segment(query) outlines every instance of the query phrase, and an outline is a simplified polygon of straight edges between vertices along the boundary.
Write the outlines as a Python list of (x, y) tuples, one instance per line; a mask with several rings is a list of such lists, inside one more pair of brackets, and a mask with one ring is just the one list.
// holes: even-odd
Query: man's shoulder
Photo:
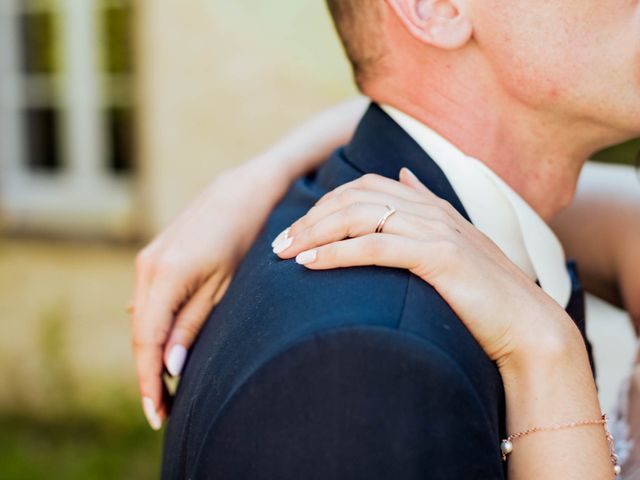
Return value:
[[(376, 466), (381, 469), (380, 458), (391, 476), (398, 473), (404, 478), (423, 478), (424, 472), (440, 472), (438, 478), (458, 478), (472, 468), (478, 478), (501, 478), (498, 444), (499, 424), (494, 410), (499, 401), (499, 390), (486, 399), (474, 387), (466, 371), (436, 345), (406, 331), (375, 326), (354, 326), (318, 332), (296, 340), (253, 369), (223, 400), (209, 378), (199, 395), (193, 397), (185, 427), (170, 423), (168, 439), (184, 445), (186, 471), (195, 478), (213, 469), (226, 478), (244, 478), (248, 468), (256, 478), (268, 471), (274, 478), (284, 477), (287, 471), (294, 478), (304, 477), (304, 471), (323, 472), (314, 478), (334, 478), (332, 471), (340, 472), (341, 478), (375, 478)], [(453, 452), (464, 454), (467, 464), (459, 465), (449, 461), (437, 462)], [(343, 463), (343, 455), (361, 460), (352, 468), (352, 462)], [(169, 444), (168, 452), (172, 455), (181, 448)], [(175, 469), (174, 462), (166, 462), (166, 469)]]
[(309, 210), (320, 197), (333, 188), (360, 175), (338, 150), (318, 171), (299, 179), (269, 217), (265, 227), (242, 262), (226, 294), (203, 329), (191, 357), (196, 363), (216, 365), (216, 369), (228, 370), (230, 365), (249, 370), (265, 362), (284, 347), (314, 333), (343, 327), (366, 326), (402, 330), (433, 343), (463, 364), (478, 365), (485, 355), (449, 306), (432, 287), (405, 270), (370, 266), (321, 271), (311, 271), (291, 260), (281, 260), (272, 252), (271, 241), (284, 229)]
[(311, 329), (322, 329), (348, 324), (371, 324), (393, 326), (399, 322), (402, 312), (410, 274), (406, 270), (374, 267), (362, 267), (320, 271), (312, 271), (296, 263), (294, 259), (282, 260), (272, 252), (271, 242), (278, 234), (309, 211), (324, 194), (336, 187), (358, 177), (360, 173), (349, 164), (338, 149), (320, 169), (298, 180), (270, 215), (264, 228), (241, 263), (227, 293), (213, 315), (222, 321), (240, 316), (256, 326), (267, 321), (271, 328), (280, 323), (287, 323), (289, 332), (300, 328), (303, 335)]
[[(176, 397), (168, 435), (170, 449), (180, 448), (188, 428), (192, 438), (204, 438), (238, 393), (261, 381), (269, 382), (273, 377), (289, 379), (291, 360), (314, 360), (304, 364), (321, 368), (328, 352), (340, 351), (347, 367), (354, 368), (354, 377), (368, 372), (374, 380), (378, 374), (377, 361), (404, 372), (432, 369), (436, 376), (460, 380), (464, 392), (474, 392), (491, 424), (497, 426), (502, 416), (500, 378), (495, 368), (449, 306), (431, 286), (406, 270), (376, 267), (362, 267), (323, 271), (310, 271), (292, 260), (284, 261), (272, 253), (271, 242), (284, 229), (310, 209), (321, 196), (339, 185), (362, 175), (339, 151), (319, 170), (298, 180), (270, 216), (265, 227), (242, 262), (225, 296), (212, 313), (190, 353)], [(422, 383), (427, 390), (431, 389), (435, 400), (442, 399), (437, 385)], [(359, 354), (367, 344), (368, 359), (377, 359), (357, 363)], [(291, 392), (305, 387), (287, 379)], [(302, 376), (317, 377), (321, 372), (307, 369)]]

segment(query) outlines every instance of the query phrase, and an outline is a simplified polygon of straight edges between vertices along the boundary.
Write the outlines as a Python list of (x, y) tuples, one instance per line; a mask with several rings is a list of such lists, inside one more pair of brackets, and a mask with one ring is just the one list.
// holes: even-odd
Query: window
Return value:
[(33, 171), (46, 171), (52, 174), (62, 170), (62, 159), (60, 153), (60, 131), (59, 124), (61, 120), (60, 103), (57, 97), (55, 77), (59, 74), (59, 14), (54, 1), (44, 4), (31, 1), (23, 1), (17, 17), (18, 34), (22, 96), (24, 100), (23, 112), (21, 116), (23, 133), (22, 138), (24, 155), (22, 160), (26, 167)]
[(134, 148), (133, 141), (133, 118), (130, 80), (133, 72), (133, 48), (130, 28), (132, 21), (132, 9), (130, 3), (116, 0), (100, 0), (99, 16), (101, 40), (100, 63), (104, 78), (104, 92), (106, 100), (106, 105), (103, 112), (109, 148), (106, 159), (106, 165), (109, 171), (118, 175), (130, 173), (134, 170), (133, 157)]
[(0, 4), (0, 124), (4, 125), (0, 132), (0, 213), (14, 225), (46, 228), (55, 220), (61, 225), (73, 224), (78, 233), (85, 229), (107, 233), (122, 232), (131, 222), (133, 197), (132, 178), (135, 173), (135, 140), (132, 90), (134, 57), (131, 27), (133, 16), (132, 0), (3, 0)]

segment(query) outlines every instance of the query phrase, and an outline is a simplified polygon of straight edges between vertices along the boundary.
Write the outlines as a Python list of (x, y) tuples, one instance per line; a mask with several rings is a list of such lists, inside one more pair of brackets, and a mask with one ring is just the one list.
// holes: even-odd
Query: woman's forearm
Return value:
[(288, 133), (268, 149), (249, 162), (247, 166), (260, 174), (264, 181), (274, 186), (278, 197), (286, 191), (293, 181), (302, 175), (315, 168), (328, 157), (333, 150), (349, 141), (359, 120), (363, 114), (368, 102), (364, 97), (356, 97), (332, 107), (317, 114)]
[[(536, 427), (550, 427), (588, 420), (598, 420), (601, 414), (596, 390), (582, 338), (577, 334), (554, 352), (540, 348), (525, 361), (509, 372), (502, 372), (505, 385), (507, 412), (507, 431), (509, 435)], [(593, 479), (614, 479), (613, 466), (610, 460), (607, 440), (603, 425), (588, 425), (552, 431), (543, 431), (530, 434), (513, 441), (513, 451), (509, 456), (509, 478), (514, 480)]]

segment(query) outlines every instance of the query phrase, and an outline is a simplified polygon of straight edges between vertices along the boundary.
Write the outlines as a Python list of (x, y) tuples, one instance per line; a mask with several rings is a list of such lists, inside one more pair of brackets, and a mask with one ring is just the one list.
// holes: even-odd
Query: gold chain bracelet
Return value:
[(606, 414), (599, 419), (575, 422), (547, 427), (534, 427), (518, 433), (509, 436), (501, 442), (502, 460), (506, 461), (507, 457), (513, 450), (513, 441), (517, 439), (537, 432), (554, 431), (586, 426), (603, 425), (608, 444), (611, 462), (616, 476), (621, 473), (621, 468), (619, 464), (619, 459), (615, 451), (614, 440), (607, 427), (607, 423), (608, 419)]

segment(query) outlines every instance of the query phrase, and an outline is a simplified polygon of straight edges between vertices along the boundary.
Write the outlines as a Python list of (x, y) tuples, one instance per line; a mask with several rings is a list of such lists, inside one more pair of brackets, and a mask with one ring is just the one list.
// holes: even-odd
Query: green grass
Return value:
[(135, 248), (96, 244), (53, 242), (0, 238), (0, 313), (4, 323), (0, 323), (0, 376), (3, 380), (0, 390), (0, 480), (94, 480), (139, 480), (158, 479), (162, 437), (146, 426), (137, 395), (134, 366), (129, 351), (129, 321), (122, 309), (132, 289), (130, 278)]
[(159, 477), (161, 435), (154, 432), (145, 424), (136, 401), (126, 401), (112, 411), (100, 413), (76, 412), (71, 411), (43, 419), (17, 412), (0, 412), (0, 480), (76, 479), (90, 480), (97, 479), (155, 479)]

